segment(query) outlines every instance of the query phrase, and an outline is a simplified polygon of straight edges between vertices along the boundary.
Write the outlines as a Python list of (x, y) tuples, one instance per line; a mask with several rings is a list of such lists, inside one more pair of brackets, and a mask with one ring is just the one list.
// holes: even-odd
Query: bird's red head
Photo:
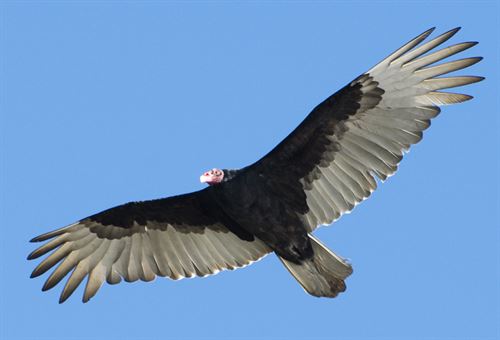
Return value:
[(200, 176), (200, 182), (202, 183), (206, 183), (209, 185), (214, 185), (219, 183), (223, 181), (224, 176), (224, 172), (219, 169), (215, 168), (211, 170), (204, 173)]

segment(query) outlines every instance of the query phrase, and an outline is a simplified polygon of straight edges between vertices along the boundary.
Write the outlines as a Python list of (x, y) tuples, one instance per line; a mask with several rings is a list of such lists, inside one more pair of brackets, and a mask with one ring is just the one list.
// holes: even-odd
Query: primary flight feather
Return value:
[(346, 289), (344, 281), (352, 272), (351, 265), (327, 248), (311, 234), (320, 224), (330, 224), (371, 194), (377, 188), (377, 179), (384, 180), (396, 171), (405, 151), (421, 140), (423, 132), (440, 111), (439, 106), (463, 102), (472, 98), (468, 95), (438, 91), (481, 81), (483, 77), (471, 76), (438, 77), (480, 62), (480, 56), (433, 64), (473, 46), (475, 42), (460, 43), (433, 51), (457, 32), (457, 27), (423, 44), (434, 29), (426, 31), (400, 48), (367, 72), (358, 77), (317, 106), (294, 131), (265, 156), (250, 166), (237, 170), (212, 169), (201, 176), (200, 181), (210, 186), (197, 192), (162, 199), (124, 204), (93, 215), (66, 227), (35, 237), (32, 242), (46, 242), (29, 255), (27, 259), (34, 259), (51, 252), (34, 270), (31, 277), (39, 276), (56, 266), (44, 284), (43, 291), (52, 288), (70, 272), (59, 301), (64, 302), (87, 276), (83, 299), (84, 303), (93, 297), (104, 282), (115, 284), (121, 281), (152, 281), (157, 275), (174, 279), (214, 274), (222, 270), (243, 267), (273, 251), (309, 295), (333, 298)]

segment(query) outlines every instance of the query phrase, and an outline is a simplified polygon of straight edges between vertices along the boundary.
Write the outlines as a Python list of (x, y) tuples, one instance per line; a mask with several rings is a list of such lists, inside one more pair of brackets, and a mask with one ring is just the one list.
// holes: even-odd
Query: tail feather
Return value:
[(309, 294), (319, 297), (335, 297), (341, 292), (345, 291), (346, 287), (344, 280), (352, 273), (352, 268), (344, 259), (337, 255), (327, 248), (317, 239), (309, 234), (314, 253), (312, 258), (302, 262), (301, 264), (297, 264), (280, 257), (279, 258), (286, 268)]

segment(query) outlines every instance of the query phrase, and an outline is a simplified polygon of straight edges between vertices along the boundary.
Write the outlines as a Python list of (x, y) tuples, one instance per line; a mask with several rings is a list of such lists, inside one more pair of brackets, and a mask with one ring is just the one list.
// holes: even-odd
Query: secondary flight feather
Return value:
[(433, 29), (422, 33), (314, 108), (300, 125), (264, 157), (253, 164), (238, 170), (213, 169), (204, 173), (199, 179), (210, 186), (200, 191), (162, 199), (124, 204), (90, 216), (63, 228), (43, 234), (30, 241), (44, 243), (29, 255), (28, 260), (48, 254), (33, 271), (31, 277), (36, 277), (54, 268), (43, 286), (43, 291), (52, 288), (71, 272), (61, 293), (60, 302), (64, 302), (87, 277), (83, 301), (88, 302), (105, 282), (115, 284), (121, 281), (150, 281), (159, 276), (175, 279), (214, 274), (222, 270), (243, 267), (273, 251), (292, 275), (309, 294), (320, 297), (334, 297), (345, 290), (345, 280), (352, 272), (351, 265), (326, 247), (311, 234), (319, 225), (330, 224), (370, 195), (377, 188), (377, 180), (384, 180), (393, 174), (406, 151), (421, 140), (423, 132), (440, 112), (439, 106), (458, 103), (471, 99), (469, 95), (439, 91), (478, 82), (484, 78), (475, 76), (441, 76), (470, 66), (480, 61), (481, 57), (472, 57), (434, 64), (474, 46), (476, 42), (464, 42), (433, 51), (457, 32), (458, 27), (426, 42)]

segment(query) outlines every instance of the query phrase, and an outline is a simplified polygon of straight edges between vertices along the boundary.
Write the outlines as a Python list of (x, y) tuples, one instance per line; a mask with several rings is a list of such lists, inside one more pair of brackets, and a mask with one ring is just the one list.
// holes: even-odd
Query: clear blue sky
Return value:
[[(184, 2), (4, 1), (0, 4), (1, 112), (1, 206), (0, 339), (427, 339), (497, 339), (500, 319), (499, 222), (499, 2), (316, 2), (274, 3)], [(44, 294), (40, 291), (44, 278), (28, 279), (36, 263), (25, 258), (34, 247), (28, 239), (122, 202), (162, 197), (200, 189), (199, 174), (210, 167), (242, 167), (259, 158), (294, 128), (317, 103), (363, 72), (405, 42), (433, 25), (441, 32), (460, 25), (464, 28), (451, 42), (478, 40), (480, 44), (462, 56), (484, 56), (486, 60), (462, 73), (486, 76), (486, 81), (462, 89), (476, 99), (460, 105), (446, 107), (419, 144), (404, 158), (398, 173), (384, 184), (367, 200), (333, 226), (320, 229), (316, 233), (327, 245), (352, 261), (355, 273), (347, 280), (348, 290), (337, 299), (317, 299), (306, 294), (272, 254), (247, 268), (202, 279), (175, 281), (159, 279), (152, 283), (105, 285), (89, 304), (81, 304), (81, 287), (63, 306), (57, 303), (62, 285)]]

